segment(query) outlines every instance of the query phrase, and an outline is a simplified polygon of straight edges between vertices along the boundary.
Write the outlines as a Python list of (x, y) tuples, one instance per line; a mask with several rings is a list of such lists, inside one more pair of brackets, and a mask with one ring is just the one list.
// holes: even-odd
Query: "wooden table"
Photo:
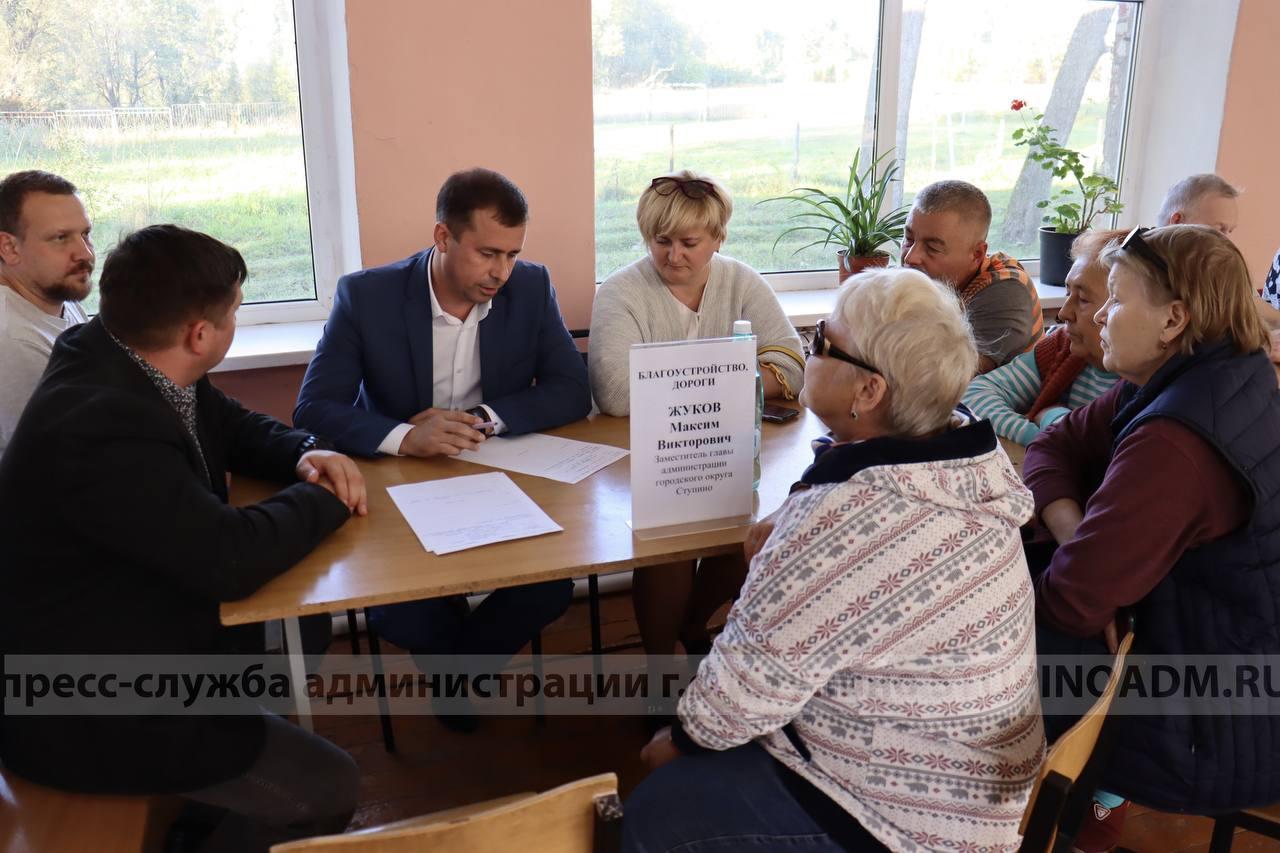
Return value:
[[(228, 626), (282, 619), (290, 650), (301, 649), (298, 616), (496, 589), (548, 580), (611, 573), (737, 550), (745, 537), (746, 525), (661, 539), (639, 539), (630, 529), (630, 457), (624, 458), (574, 485), (512, 472), (506, 472), (564, 531), (441, 555), (426, 552), (386, 492), (387, 486), (487, 472), (496, 469), (448, 458), (384, 457), (359, 462), (369, 490), (369, 516), (350, 520), (298, 564), (245, 599), (221, 605), (221, 621)], [(809, 441), (826, 431), (820, 421), (806, 410), (787, 424), (763, 424), (762, 478), (754, 506), (758, 517), (778, 508), (813, 457)], [(549, 434), (623, 447), (629, 447), (629, 419), (598, 415), (555, 430)], [(235, 481), (231, 500), (241, 505), (265, 499), (279, 486), (241, 478)], [(290, 655), (295, 685), (305, 683), (301, 655)], [(299, 720), (309, 727), (310, 714), (303, 691), (297, 690)], [(1020, 448), (1002, 440), (1016, 464), (1021, 463)]]
[[(387, 486), (487, 472), (496, 469), (447, 458), (384, 457), (359, 462), (369, 490), (369, 516), (350, 520), (298, 564), (245, 599), (221, 605), (221, 622), (232, 625), (284, 619), (289, 649), (301, 649), (298, 616), (494, 589), (554, 579), (619, 572), (641, 567), (731, 552), (741, 546), (747, 525), (660, 539), (639, 539), (630, 529), (630, 457), (624, 458), (574, 485), (512, 472), (506, 472), (564, 531), (480, 547), (443, 556), (426, 552), (386, 492)], [(806, 410), (787, 424), (763, 424), (762, 478), (755, 505), (757, 515), (768, 514), (782, 504), (791, 486), (812, 460), (811, 439), (826, 432), (820, 421)], [(555, 436), (629, 447), (629, 419), (598, 415), (549, 432)], [(265, 499), (279, 486), (241, 478), (234, 481), (232, 501), (241, 505)], [(301, 656), (290, 655), (295, 684), (304, 684)], [(311, 724), (304, 691), (299, 691), (299, 719), (305, 725)]]

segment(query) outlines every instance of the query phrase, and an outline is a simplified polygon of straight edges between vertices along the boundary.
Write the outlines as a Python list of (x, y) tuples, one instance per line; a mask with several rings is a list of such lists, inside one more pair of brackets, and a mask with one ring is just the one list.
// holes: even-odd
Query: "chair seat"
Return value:
[(99, 853), (151, 853), (162, 850), (165, 832), (178, 812), (177, 799), (165, 797), (94, 795), (65, 792), (30, 783), (0, 768), (0, 853), (48, 853), (52, 851), (95, 851)]

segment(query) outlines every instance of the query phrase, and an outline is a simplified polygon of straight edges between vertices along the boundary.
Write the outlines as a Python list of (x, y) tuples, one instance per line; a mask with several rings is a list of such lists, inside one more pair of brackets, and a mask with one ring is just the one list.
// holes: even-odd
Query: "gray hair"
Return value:
[(868, 271), (851, 277), (840, 289), (834, 311), (851, 328), (857, 330), (854, 353), (879, 369), (889, 387), (889, 422), (896, 435), (923, 436), (944, 428), (978, 367), (978, 356), (971, 327), (954, 290), (913, 269), (893, 268)]
[(1173, 215), (1180, 211), (1185, 211), (1203, 197), (1215, 195), (1233, 199), (1239, 196), (1239, 190), (1219, 176), (1212, 173), (1203, 173), (1189, 176), (1176, 183), (1166, 194), (1162, 202), (1157, 219), (1157, 226), (1169, 225)]
[(926, 214), (947, 211), (954, 211), (965, 221), (978, 222), (984, 240), (992, 219), (992, 210), (988, 199), (981, 189), (974, 185), (960, 180), (943, 180), (929, 184), (918, 192), (913, 199), (913, 206)]

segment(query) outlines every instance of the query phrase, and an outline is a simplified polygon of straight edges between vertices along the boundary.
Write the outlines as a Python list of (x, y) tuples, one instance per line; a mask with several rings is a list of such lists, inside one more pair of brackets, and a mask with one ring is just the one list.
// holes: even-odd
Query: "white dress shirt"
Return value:
[[(479, 405), (486, 411), (489, 420), (496, 423), (495, 434), (505, 431), (505, 424), (493, 410), (482, 403), (479, 325), (489, 313), (491, 302), (475, 305), (463, 321), (442, 310), (435, 294), (430, 261), (427, 266), (427, 281), (431, 304), (433, 363), (432, 404), (435, 408), (465, 411)], [(392, 429), (380, 444), (379, 452), (389, 455), (400, 455), (400, 447), (404, 438), (413, 428), (413, 424), (403, 423)]]

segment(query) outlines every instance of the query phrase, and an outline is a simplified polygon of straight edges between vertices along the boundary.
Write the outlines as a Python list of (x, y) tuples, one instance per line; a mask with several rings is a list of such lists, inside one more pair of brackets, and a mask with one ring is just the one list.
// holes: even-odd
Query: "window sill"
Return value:
[(212, 372), (224, 372), (307, 364), (312, 357), (325, 325), (323, 320), (276, 323), (238, 326), (233, 343), (226, 357)]
[[(817, 290), (795, 290), (779, 292), (776, 295), (788, 318), (796, 327), (801, 328), (815, 326), (818, 320), (827, 318), (834, 308), (837, 291), (836, 287)], [(1038, 279), (1034, 279), (1043, 311), (1056, 310), (1061, 307), (1065, 300), (1065, 288), (1057, 286), (1041, 284)]]
[[(273, 323), (238, 327), (235, 339), (227, 357), (213, 372), (223, 372), (308, 364), (324, 328), (324, 320), (300, 322)], [(834, 306), (837, 288), (778, 291), (777, 296), (789, 320), (797, 327), (811, 327), (830, 314)], [(1037, 281), (1037, 288), (1043, 310), (1057, 310), (1065, 299), (1065, 289), (1041, 284)]]

